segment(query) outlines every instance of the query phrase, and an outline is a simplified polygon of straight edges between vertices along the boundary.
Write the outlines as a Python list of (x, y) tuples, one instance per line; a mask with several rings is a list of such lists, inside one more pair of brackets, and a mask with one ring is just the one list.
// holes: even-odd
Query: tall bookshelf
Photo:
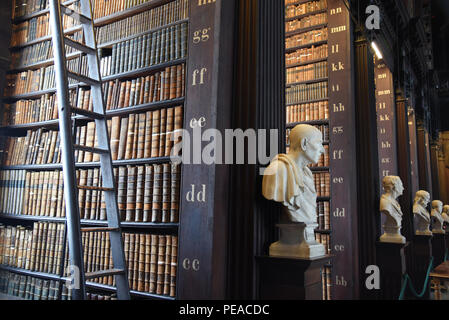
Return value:
[[(110, 121), (110, 135), (118, 192), (132, 298), (172, 300), (177, 298), (177, 247), (182, 209), (180, 205), (180, 189), (182, 166), (171, 163), (169, 155), (173, 144), (169, 138), (184, 127), (185, 110), (186, 74), (188, 67), (189, 12), (193, 4), (186, 0), (93, 0), (96, 33), (102, 68), (104, 95), (107, 102), (107, 116)], [(45, 1), (16, 0), (12, 14), (13, 32), (11, 39), (11, 68), (7, 75), (8, 86), (3, 100), (2, 147), (2, 208), (0, 216), (3, 240), (9, 228), (18, 242), (11, 241), (8, 255), (15, 254), (17, 259), (2, 259), (0, 267), (4, 287), (7, 280), (14, 293), (20, 294), (18, 287), (33, 283), (33, 287), (52, 292), (55, 299), (69, 299), (70, 292), (64, 289), (64, 269), (31, 268), (22, 260), (32, 256), (22, 249), (25, 242), (21, 237), (30, 236), (38, 242), (48, 236), (48, 247), (38, 247), (42, 255), (59, 252), (58, 267), (66, 265), (65, 234), (61, 231), (60, 253), (57, 249), (55, 232), (47, 231), (65, 223), (63, 204), (58, 192), (62, 187), (61, 173), (62, 168), (58, 158), (58, 122), (56, 109), (50, 29), (48, 22), (49, 10)], [(92, 271), (108, 265), (107, 235), (99, 233), (90, 237), (84, 235), (85, 267)], [(82, 226), (105, 226), (102, 196), (91, 191), (79, 193)], [(94, 186), (102, 182), (98, 173), (99, 161), (94, 155), (76, 153), (78, 178)], [(112, 279), (101, 279), (96, 282), (89, 282), (87, 288), (90, 299), (110, 299), (115, 290)], [(70, 83), (72, 104), (85, 109), (90, 109), (89, 89), (76, 83)], [(87, 144), (94, 145), (93, 127), (84, 116), (76, 116), (74, 120), (74, 128)], [(64, 18), (64, 25), (71, 38), (82, 42), (81, 28), (74, 25), (70, 18)], [(74, 52), (69, 54), (69, 69), (84, 73), (83, 57)], [(0, 253), (5, 258), (6, 245), (3, 241)], [(59, 288), (46, 288), (55, 285)]]
[(350, 299), (354, 293), (354, 283), (357, 276), (356, 264), (357, 248), (353, 241), (357, 234), (354, 228), (357, 196), (354, 192), (355, 180), (355, 138), (353, 94), (351, 89), (353, 85), (351, 67), (352, 57), (351, 26), (348, 10), (343, 0), (285, 0), (286, 12), (286, 90), (287, 152), (289, 147), (289, 135), (292, 128), (299, 124), (308, 124), (317, 127), (323, 134), (325, 153), (318, 164), (310, 167), (314, 175), (317, 194), (317, 213), (319, 226), (316, 230), (316, 239), (324, 245), (328, 253), (335, 256), (322, 271), (323, 300), (338, 299)]

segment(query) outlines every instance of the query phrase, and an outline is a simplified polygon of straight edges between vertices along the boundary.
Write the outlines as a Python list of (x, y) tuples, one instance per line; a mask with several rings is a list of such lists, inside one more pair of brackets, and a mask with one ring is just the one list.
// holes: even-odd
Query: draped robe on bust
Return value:
[(283, 203), (287, 208), (288, 213), (292, 222), (302, 222), (317, 223), (316, 204), (317, 197), (313, 175), (310, 169), (306, 167), (302, 169), (298, 167), (294, 161), (289, 156), (284, 154), (280, 154), (273, 159), (269, 167), (266, 169), (263, 181), (263, 194), (266, 199)]
[(381, 196), (380, 207), (380, 211), (386, 211), (396, 222), (398, 226), (401, 226), (403, 213), (402, 214), (401, 208), (398, 202), (394, 199), (390, 197), (386, 194), (385, 194)]

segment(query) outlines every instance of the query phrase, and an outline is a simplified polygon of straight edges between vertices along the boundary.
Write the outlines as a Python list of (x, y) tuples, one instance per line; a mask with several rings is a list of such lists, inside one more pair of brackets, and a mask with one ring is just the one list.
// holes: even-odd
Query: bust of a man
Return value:
[(402, 218), (403, 214), (400, 205), (396, 199), (403, 194), (404, 188), (401, 179), (396, 176), (388, 176), (383, 179), (383, 188), (385, 192), (382, 196), (380, 202), (380, 212), (386, 216), (384, 227), (385, 232), (380, 239), (381, 242), (396, 243), (406, 243), (406, 239), (402, 236), (400, 232), (402, 224)]
[(298, 125), (291, 131), (290, 138), (291, 143), (289, 154), (280, 154), (275, 157), (264, 173), (262, 189), (263, 196), (267, 199), (281, 203), (284, 207), (282, 220), (288, 222), (277, 226), (280, 228), (280, 240), (270, 246), (270, 256), (278, 256), (300, 258), (309, 258), (326, 255), (324, 246), (315, 240), (314, 230), (317, 226), (317, 196), (312, 172), (307, 166), (318, 162), (324, 152), (322, 134), (317, 128), (309, 125)]
[(443, 206), (443, 202), (439, 201), (440, 200), (438, 200), (432, 201), (431, 221), (432, 223), (432, 232), (435, 234), (444, 234), (445, 232), (443, 228), (444, 222), (444, 220), (442, 214)]
[(414, 200), (413, 209), (414, 216), (416, 228), (416, 235), (433, 235), (429, 228), (430, 224), (430, 215), (426, 208), (430, 200), (430, 194), (426, 191), (421, 190), (417, 192)]
[(449, 205), (445, 205), (443, 208), (443, 211), (442, 216), (444, 221), (449, 224)]
[(266, 199), (282, 203), (287, 209), (286, 211), (291, 222), (317, 223), (316, 202), (317, 198), (313, 175), (307, 165), (317, 163), (324, 152), (322, 136), (321, 132), (315, 127), (308, 125), (298, 125), (291, 131), (290, 140), (291, 142), (289, 154), (280, 154), (275, 157), (264, 173), (262, 193)]

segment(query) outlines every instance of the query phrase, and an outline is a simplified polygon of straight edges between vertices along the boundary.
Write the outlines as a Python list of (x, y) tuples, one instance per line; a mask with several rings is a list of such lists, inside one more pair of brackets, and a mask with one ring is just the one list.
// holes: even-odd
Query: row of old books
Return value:
[(330, 174), (328, 173), (316, 173), (314, 172), (313, 174), (315, 185), (316, 192), (318, 197), (329, 197), (330, 195)]
[[(23, 68), (31, 65), (37, 63), (53, 58), (53, 50), (52, 41), (44, 41), (26, 47), (17, 51), (14, 51), (11, 55), (11, 68)], [(82, 32), (77, 32), (69, 37), (75, 41), (81, 42), (82, 38)], [(72, 47), (66, 46), (66, 54), (68, 55), (77, 51)]]
[(32, 230), (21, 226), (6, 226), (0, 225), (0, 264), (22, 269), (39, 272), (58, 275), (60, 272), (61, 260), (63, 252), (65, 231), (64, 224), (60, 223), (35, 222)]
[(287, 69), (286, 73), (287, 79), (286, 85), (290, 85), (295, 83), (313, 80), (324, 78), (328, 76), (328, 65), (327, 61), (323, 61), (325, 62), (320, 62), (296, 67)]
[[(187, 23), (183, 23), (168, 27), (149, 34), (142, 35), (132, 39), (117, 43), (112, 46), (112, 56), (105, 56), (101, 57), (102, 66), (101, 71), (102, 76), (107, 76), (126, 72), (183, 58), (187, 55)], [(24, 48), (18, 51), (13, 52), (11, 60), (11, 64), (12, 68), (23, 68), (36, 63), (51, 59), (53, 56), (52, 41), (44, 41)], [(85, 55), (82, 59), (76, 58), (71, 60), (72, 66), (68, 66), (70, 71), (77, 72), (79, 68), (83, 69), (87, 69), (87, 59)], [(74, 40), (82, 43), (82, 33), (78, 32), (70, 37)], [(76, 52), (74, 48), (66, 46), (66, 55)], [(81, 74), (87, 75), (84, 71)]]
[(328, 47), (327, 43), (322, 45), (316, 46), (310, 46), (312, 47), (299, 49), (294, 52), (286, 54), (286, 65), (287, 67), (302, 63), (306, 63), (306, 62), (328, 57)]
[(315, 237), (317, 242), (321, 243), (325, 247), (326, 253), (326, 254), (330, 254), (331, 252), (331, 247), (330, 236), (329, 234), (315, 233)]
[(309, 1), (311, 2), (300, 3), (299, 4), (297, 0), (286, 0), (285, 3), (286, 7), (286, 11), (285, 15), (286, 19), (292, 18), (301, 15), (321, 10), (327, 8), (327, 0)]
[[(118, 205), (121, 220), (129, 222), (174, 223), (179, 222), (179, 199), (180, 177), (180, 166), (169, 163), (137, 166), (122, 166), (114, 169), (118, 191)], [(13, 215), (22, 215), (56, 217), (65, 217), (62, 170), (33, 172), (22, 170), (6, 170), (0, 172), (0, 193), (2, 197), (0, 203), (1, 212)], [(80, 189), (78, 194), (80, 219), (106, 221), (106, 210), (104, 194), (97, 190), (88, 190)], [(77, 171), (78, 185), (94, 187), (102, 186), (102, 179), (99, 169), (82, 169)]]
[(309, 101), (327, 99), (328, 97), (328, 84), (327, 80), (322, 82), (307, 84), (303, 84), (295, 85), (291, 86), (286, 89), (286, 102), (288, 105), (293, 104), (305, 103)]
[[(161, 71), (153, 73), (144, 77), (134, 79), (134, 83), (141, 84), (141, 87), (137, 87), (135, 89), (144, 91), (137, 96), (143, 95), (143, 101), (154, 102), (183, 95), (184, 91), (184, 64), (166, 68)], [(30, 70), (19, 73), (7, 75), (7, 86), (5, 89), (5, 95), (14, 95), (25, 94), (30, 92), (54, 89), (56, 84), (55, 79), (54, 65), (34, 70)], [(104, 83), (109, 105), (112, 105), (109, 100), (115, 97), (116, 104), (122, 99), (126, 100), (128, 93), (131, 93), (131, 88), (132, 80), (125, 81), (118, 80)], [(83, 75), (87, 75), (87, 57), (83, 56), (84, 57), (68, 60), (68, 69), (73, 72)], [(101, 72), (106, 72), (110, 65), (106, 64), (112, 62), (112, 56), (102, 58)], [(120, 84), (120, 90), (112, 91), (113, 87)], [(76, 80), (69, 78), (69, 84), (75, 84)], [(129, 88), (125, 87), (129, 81)], [(125, 86), (122, 90), (121, 86)]]
[[(168, 296), (175, 297), (176, 293), (176, 281), (178, 246), (178, 236), (153, 234), (123, 233), (125, 257), (127, 267), (129, 284), (130, 290)], [(110, 244), (110, 240), (109, 233), (103, 232), (83, 233), (84, 268), (88, 272), (92, 272), (111, 269), (113, 265)], [(112, 276), (108, 276), (95, 279), (91, 282), (114, 286), (115, 282)], [(66, 266), (68, 266), (68, 260), (66, 260)]]
[(2, 170), (0, 173), (0, 193), (2, 197), (0, 201), (1, 212), (14, 215), (25, 215), (55, 217), (65, 217), (63, 189), (63, 178), (62, 171), (39, 171), (34, 172), (22, 170)]
[[(112, 156), (112, 160), (123, 160), (166, 157), (171, 156), (173, 147), (181, 139), (182, 117), (183, 108), (179, 107), (168, 108), (120, 117), (114, 117), (107, 122), (109, 131)], [(4, 166), (38, 164), (60, 164), (61, 156), (59, 131), (50, 131), (40, 128), (35, 130), (28, 130), (26, 137), (6, 137), (4, 146), (0, 154), (1, 162)], [(75, 144), (94, 148), (98, 146), (96, 135), (95, 122), (89, 122), (85, 125), (78, 126)], [(99, 162), (99, 154), (86, 151), (75, 150), (75, 161), (80, 162)]]
[(319, 13), (321, 14), (317, 14), (298, 19), (286, 22), (286, 32), (300, 31), (302, 29), (327, 23), (327, 13)]
[[(49, 35), (51, 30), (49, 22), (49, 14), (35, 17), (18, 24), (12, 24), (11, 46), (25, 45), (27, 43)], [(72, 17), (65, 16), (63, 20), (63, 28), (66, 29), (70, 28), (76, 25), (76, 21)]]
[(123, 221), (132, 222), (173, 223), (179, 222), (180, 167), (180, 165), (167, 163), (160, 164), (137, 166), (118, 167), (118, 204), (121, 217)]
[[(97, 38), (97, 44), (100, 45), (103, 43), (114, 41), (140, 33), (185, 19), (188, 17), (188, 0), (175, 0), (162, 6), (147, 10), (142, 13), (96, 28)], [(49, 36), (51, 32), (49, 21), (49, 14), (45, 14), (25, 21), (12, 26), (11, 46), (17, 46), (44, 37)], [(65, 30), (78, 25), (78, 22), (69, 16), (64, 16), (62, 23)]]
[[(112, 110), (156, 102), (176, 99), (184, 97), (184, 88), (185, 70), (184, 65), (177, 65), (144, 77), (123, 81), (117, 80), (104, 83), (103, 87), (107, 110)], [(3, 125), (25, 124), (50, 120), (58, 119), (58, 114), (56, 94), (52, 93), (46, 93), (38, 98), (30, 100), (20, 100), (10, 105), (5, 103), (5, 110), (4, 114)], [(78, 108), (93, 111), (91, 92), (89, 88), (79, 87), (81, 88), (70, 90), (69, 99), (72, 105)]]
[(327, 201), (319, 201), (318, 203), (317, 201), (317, 206), (318, 226), (319, 224), (318, 229), (325, 230), (330, 230), (330, 203)]
[(321, 273), (322, 287), (322, 295), (323, 293), (322, 299), (325, 300), (332, 300), (331, 296), (332, 276), (332, 268), (327, 266), (326, 265)]
[[(0, 271), (0, 292), (12, 296), (27, 300), (56, 300), (60, 299), (65, 300), (71, 300), (71, 293), (63, 282), (60, 288), (60, 282), (55, 280), (47, 280), (29, 276), (21, 275), (5, 271)], [(109, 298), (105, 298), (104, 300), (117, 300), (109, 295)], [(89, 294), (88, 299), (93, 296)], [(60, 296), (60, 291), (62, 287), (61, 297)]]
[(151, 9), (130, 17), (96, 28), (97, 40), (98, 44), (106, 43), (132, 36), (140, 33), (144, 33), (150, 30), (174, 23), (178, 21), (186, 19), (188, 16), (188, 0), (174, 0), (162, 6)]
[(14, 0), (13, 5), (13, 19), (16, 18), (16, 19), (33, 13), (39, 11), (46, 9), (48, 6), (48, 0)]
[[(314, 125), (322, 134), (323, 141), (329, 141), (329, 126), (327, 125)], [(290, 128), (286, 130), (286, 144), (289, 145), (290, 145), (290, 136), (291, 130)]]
[(315, 42), (324, 41), (328, 39), (328, 31), (327, 27), (321, 29), (309, 31), (304, 33), (297, 34), (286, 38), (286, 49), (291, 49), (297, 47), (315, 43)]
[(294, 123), (308, 121), (320, 120), (324, 120), (329, 119), (329, 112), (328, 101), (319, 101), (321, 102), (307, 103), (296, 105), (291, 105), (287, 106), (286, 117), (288, 123)]
[(187, 23), (183, 23), (172, 26), (122, 42), (112, 45), (112, 56), (111, 67), (109, 71), (106, 75), (127, 72), (145, 67), (180, 59), (186, 57), (187, 53)]

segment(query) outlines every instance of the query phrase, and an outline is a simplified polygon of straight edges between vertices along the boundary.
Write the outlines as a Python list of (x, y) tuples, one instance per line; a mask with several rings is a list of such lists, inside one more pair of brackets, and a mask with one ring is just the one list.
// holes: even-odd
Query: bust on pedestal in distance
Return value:
[(443, 212), (442, 215), (443, 219), (447, 225), (448, 223), (449, 225), (449, 205), (445, 205), (443, 208)]
[(416, 194), (414, 201), (413, 210), (416, 229), (416, 235), (433, 235), (429, 228), (430, 224), (430, 215), (426, 208), (430, 200), (430, 195), (427, 191), (420, 190)]
[(282, 203), (283, 207), (283, 214), (279, 225), (280, 231), (280, 240), (270, 246), (270, 256), (300, 258), (305, 259), (323, 256), (327, 253), (324, 246), (315, 240), (314, 230), (317, 226), (317, 196), (312, 172), (307, 166), (311, 164), (316, 164), (324, 152), (322, 134), (317, 128), (309, 125), (298, 125), (291, 131), (290, 140), (291, 144), (289, 154), (278, 154), (265, 171), (263, 179), (262, 194), (267, 199)]
[(380, 202), (380, 212), (386, 216), (386, 220), (384, 226), (384, 234), (380, 238), (380, 242), (406, 244), (406, 238), (401, 235), (402, 220), (403, 214), (400, 205), (396, 199), (403, 194), (404, 188), (401, 179), (396, 176), (388, 176), (383, 179), (383, 187), (385, 192), (382, 196)]
[(431, 220), (432, 224), (432, 233), (437, 234), (445, 234), (445, 232), (443, 228), (444, 223), (444, 219), (442, 215), (443, 206), (443, 202), (439, 201), (440, 200), (436, 200), (432, 202)]

